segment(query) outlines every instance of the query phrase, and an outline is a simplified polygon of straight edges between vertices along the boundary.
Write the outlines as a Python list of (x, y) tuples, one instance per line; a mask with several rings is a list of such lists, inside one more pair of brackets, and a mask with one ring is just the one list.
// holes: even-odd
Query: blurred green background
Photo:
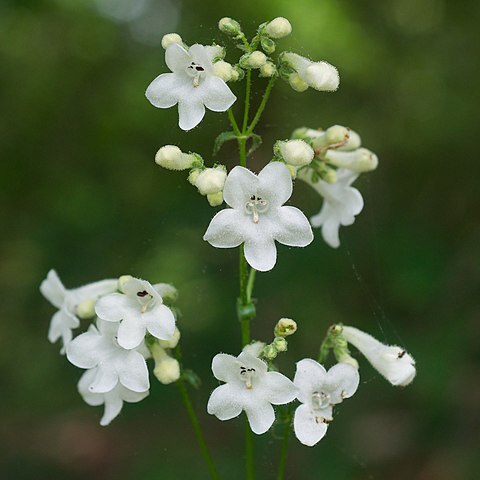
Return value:
[[(326, 438), (312, 450), (292, 440), (287, 470), (289, 479), (388, 479), (449, 480), (478, 478), (480, 412), (479, 324), (480, 306), (478, 104), (480, 2), (469, 0), (450, 2), (443, 0), (314, 0), (249, 2), (148, 0), (3, 0), (0, 4), (0, 215), (0, 287), (2, 291), (0, 333), (0, 478), (5, 479), (201, 479), (208, 478), (175, 387), (153, 383), (150, 396), (138, 405), (126, 405), (120, 417), (105, 429), (97, 425), (103, 409), (86, 406), (75, 390), (80, 373), (45, 338), (54, 309), (39, 295), (38, 286), (50, 268), (55, 267), (68, 288), (126, 272), (153, 281), (173, 282), (179, 289), (185, 363), (202, 375), (204, 388), (192, 395), (224, 479), (243, 478), (243, 422), (238, 419), (222, 423), (204, 412), (209, 393), (217, 384), (209, 371), (210, 359), (219, 351), (239, 353), (240, 331), (235, 315), (237, 251), (212, 249), (201, 237), (214, 211), (180, 173), (161, 170), (152, 161), (157, 148), (169, 142), (200, 153), (210, 162), (213, 138), (228, 127), (226, 115), (209, 113), (200, 127), (186, 134), (177, 128), (177, 110), (156, 110), (144, 98), (144, 89), (155, 76), (166, 70), (160, 41), (163, 34), (178, 31), (187, 43), (227, 42), (216, 29), (217, 20), (226, 14), (240, 20), (249, 34), (263, 21), (282, 15), (292, 20), (293, 36), (280, 41), (280, 46), (338, 66), (342, 83), (338, 93), (294, 92), (283, 81), (277, 84), (259, 130), (265, 140), (250, 164), (257, 170), (269, 160), (274, 139), (287, 137), (297, 126), (326, 127), (339, 122), (361, 132), (364, 145), (379, 154), (380, 168), (356, 182), (367, 204), (353, 226), (341, 229), (342, 248), (332, 251), (318, 234), (309, 249), (280, 248), (276, 270), (258, 276), (255, 294), (260, 299), (252, 336), (267, 339), (276, 320), (284, 315), (298, 320), (299, 329), (278, 364), (292, 378), (295, 360), (315, 356), (326, 328), (335, 321), (353, 324), (388, 342), (404, 345), (418, 361), (418, 378), (408, 389), (393, 388), (360, 358), (362, 383), (358, 393), (341, 407)], [(260, 479), (273, 478), (280, 442), (269, 433), (257, 439), (256, 456)], [(310, 215), (320, 208), (319, 197), (300, 184), (291, 201)], [(235, 145), (226, 145), (218, 158), (232, 167), (236, 160)], [(240, 98), (244, 84), (231, 86)]]

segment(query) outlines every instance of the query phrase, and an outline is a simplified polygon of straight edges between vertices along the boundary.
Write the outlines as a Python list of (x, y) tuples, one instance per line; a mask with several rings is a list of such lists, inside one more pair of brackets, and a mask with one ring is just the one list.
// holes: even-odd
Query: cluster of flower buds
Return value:
[[(88, 405), (105, 405), (101, 425), (107, 425), (120, 413), (124, 402), (136, 403), (149, 395), (150, 381), (146, 360), (153, 356), (156, 364), (154, 373), (161, 383), (172, 383), (180, 378), (180, 368), (178, 362), (169, 355), (170, 350), (176, 346), (180, 337), (172, 304), (177, 299), (177, 291), (172, 285), (164, 283), (153, 285), (146, 281), (128, 276), (105, 280), (69, 290), (64, 287), (55, 271), (51, 270), (40, 286), (41, 293), (59, 310), (52, 317), (48, 338), (52, 343), (61, 338), (63, 342), (62, 351), (73, 365), (86, 370), (78, 383), (78, 390)], [(73, 330), (80, 327), (80, 319), (91, 319), (86, 331), (73, 338)]]
[(295, 333), (297, 329), (297, 325), (294, 320), (287, 318), (282, 318), (277, 323), (274, 329), (274, 339), (271, 343), (264, 346), (261, 352), (260, 356), (269, 362), (276, 358), (279, 353), (286, 352), (288, 348), (288, 342), (286, 337)]

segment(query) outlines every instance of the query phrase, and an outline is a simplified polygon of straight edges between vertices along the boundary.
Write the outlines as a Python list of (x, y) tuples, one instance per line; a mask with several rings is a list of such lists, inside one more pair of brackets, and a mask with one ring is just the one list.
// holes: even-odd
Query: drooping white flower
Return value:
[(352, 344), (363, 354), (376, 370), (390, 382), (393, 386), (406, 386), (412, 382), (416, 374), (415, 360), (403, 348), (396, 346), (385, 345), (370, 335), (353, 327), (343, 326), (342, 334), (346, 341)]
[(109, 392), (101, 393), (94, 393), (89, 388), (98, 373), (97, 369), (95, 368), (86, 371), (79, 380), (78, 387), (79, 392), (87, 404), (92, 406), (96, 406), (104, 404), (104, 413), (100, 421), (100, 425), (105, 426), (109, 424), (115, 418), (119, 415), (123, 406), (123, 402), (136, 403), (144, 399), (149, 394), (149, 390), (142, 392), (137, 392), (130, 390), (119, 383)]
[(155, 156), (155, 161), (158, 165), (170, 170), (184, 170), (192, 168), (193, 164), (197, 161), (197, 158), (192, 154), (183, 153), (180, 148), (174, 145), (167, 145), (160, 148), (157, 152)]
[(339, 235), (339, 229), (340, 225), (347, 226), (353, 224), (356, 216), (363, 210), (363, 198), (358, 190), (350, 186), (358, 176), (359, 174), (346, 169), (338, 169), (336, 172), (337, 179), (335, 183), (330, 183), (320, 180), (314, 184), (307, 173), (299, 172), (299, 177), (308, 183), (323, 197), (324, 201), (320, 213), (310, 218), (310, 221), (313, 227), (322, 227), (322, 235), (326, 243), (334, 248), (338, 248), (340, 244)]
[(312, 61), (295, 53), (288, 52), (283, 54), (282, 59), (295, 69), (300, 78), (310, 87), (320, 91), (334, 91), (338, 89), (340, 80), (338, 70), (332, 65), (325, 61), (315, 62)]
[(338, 167), (347, 169), (357, 173), (368, 172), (376, 169), (378, 165), (378, 157), (371, 151), (365, 148), (360, 148), (350, 151), (342, 151), (339, 149), (328, 149), (325, 154), (325, 159), (329, 163)]
[(294, 379), (294, 383), (299, 392), (297, 398), (302, 404), (296, 409), (294, 417), (294, 430), (297, 437), (302, 444), (312, 446), (322, 439), (327, 431), (329, 421), (333, 420), (333, 406), (352, 396), (356, 391), (359, 384), (359, 375), (357, 369), (346, 363), (339, 363), (330, 368), (327, 373), (324, 367), (312, 359), (304, 359), (297, 363), (297, 369)]
[(148, 370), (145, 360), (150, 354), (143, 342), (137, 349), (127, 350), (121, 347), (117, 341), (117, 335), (118, 325), (103, 321), (99, 319), (96, 326), (92, 324), (88, 330), (71, 341), (66, 350), (68, 360), (77, 367), (85, 369), (95, 369), (95, 373), (88, 387), (88, 391), (96, 393), (106, 393), (114, 389), (119, 383), (128, 389), (137, 392), (146, 392), (149, 388)]
[(292, 195), (292, 182), (288, 168), (282, 162), (273, 162), (264, 167), (257, 176), (247, 169), (239, 166), (232, 169), (225, 182), (223, 194), (225, 202), (231, 207), (218, 212), (211, 222), (203, 238), (216, 248), (232, 248), (244, 243), (245, 257), (250, 266), (259, 271), (267, 271), (272, 269), (276, 262), (276, 252), (275, 240), (285, 245), (303, 247), (311, 243), (313, 234), (305, 215), (297, 208), (283, 205)]
[(131, 277), (122, 287), (123, 293), (114, 293), (101, 298), (96, 305), (96, 312), (99, 318), (108, 322), (119, 322), (118, 333), (118, 344), (125, 349), (137, 348), (142, 342), (147, 331), (153, 336), (161, 340), (168, 340), (173, 337), (175, 330), (175, 318), (170, 308), (163, 304), (162, 297), (158, 291), (147, 281)]
[(96, 300), (103, 295), (109, 294), (117, 290), (117, 279), (112, 279), (104, 280), (73, 289), (66, 289), (59, 278), (55, 270), (51, 269), (48, 273), (46, 279), (41, 282), (40, 290), (44, 297), (57, 308), (60, 310), (52, 316), (48, 334), (48, 338), (51, 343), (55, 343), (61, 337), (63, 344), (61, 354), (65, 353), (65, 349), (72, 339), (72, 329), (77, 328), (80, 324), (78, 316), (82, 319), (89, 309), (83, 308), (86, 304)]
[(246, 414), (252, 431), (257, 434), (263, 434), (271, 427), (275, 419), (275, 414), (272, 405), (280, 405), (288, 403), (295, 399), (297, 391), (292, 382), (285, 376), (277, 372), (268, 372), (266, 363), (246, 352), (242, 352), (238, 357), (225, 354), (217, 354), (212, 361), (212, 370), (215, 378), (226, 383), (214, 389), (209, 399), (207, 407), (207, 411), (223, 421), (237, 417), (244, 410)]
[(177, 43), (172, 43), (166, 48), (165, 57), (166, 64), (172, 73), (162, 74), (153, 80), (146, 91), (146, 96), (153, 105), (159, 108), (169, 108), (178, 104), (180, 129), (190, 130), (199, 124), (205, 115), (205, 107), (216, 112), (225, 112), (235, 102), (236, 98), (224, 81), (214, 74), (213, 60), (221, 56), (223, 49), (217, 46), (205, 46), (198, 44), (193, 45), (188, 49)]

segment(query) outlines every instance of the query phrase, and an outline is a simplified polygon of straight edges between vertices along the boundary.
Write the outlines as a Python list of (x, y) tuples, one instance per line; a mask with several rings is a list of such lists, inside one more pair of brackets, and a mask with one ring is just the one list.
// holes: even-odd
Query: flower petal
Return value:
[(239, 362), (245, 366), (255, 368), (257, 374), (262, 374), (267, 372), (267, 366), (265, 362), (247, 352), (242, 351), (237, 358), (238, 362)]
[(66, 290), (64, 286), (60, 280), (56, 271), (52, 269), (48, 272), (46, 279), (42, 281), (40, 286), (40, 290), (43, 296), (53, 305), (58, 308), (61, 308), (66, 294)]
[(230, 108), (236, 100), (236, 97), (224, 81), (218, 77), (214, 76), (210, 76), (205, 79), (201, 86), (202, 101), (209, 110), (217, 112), (224, 112)]
[(202, 66), (207, 72), (211, 72), (213, 69), (213, 65), (212, 65), (214, 57), (221, 53), (218, 48), (211, 46), (206, 46), (199, 44), (193, 44), (189, 49), (189, 53), (193, 61), (198, 64)]
[(140, 306), (136, 301), (121, 293), (113, 293), (99, 299), (95, 306), (95, 311), (99, 318), (106, 321), (117, 322), (131, 316), (140, 315)]
[(119, 395), (118, 388), (112, 391), (105, 394), (104, 402), (105, 406), (104, 409), (104, 413), (100, 421), (100, 426), (106, 426), (111, 423), (112, 420), (118, 416), (121, 411), (123, 406), (123, 402)]
[(92, 382), (88, 388), (90, 392), (97, 393), (105, 393), (113, 390), (118, 383), (119, 379), (118, 373), (115, 370), (109, 359), (105, 362), (100, 363), (98, 367), (94, 378)]
[(276, 216), (274, 238), (279, 242), (285, 245), (291, 246), (304, 247), (310, 244), (313, 240), (313, 233), (310, 224), (302, 211), (297, 208), (290, 206), (284, 206), (277, 209)]
[(331, 217), (326, 220), (322, 227), (322, 236), (327, 244), (333, 248), (337, 248), (340, 246), (339, 233), (339, 229), (340, 225), (339, 220), (335, 217)]
[(120, 397), (125, 401), (129, 403), (138, 403), (149, 395), (149, 390), (148, 390), (144, 392), (135, 392), (131, 390), (124, 387), (123, 385), (119, 384), (118, 389), (119, 389)]
[(184, 47), (177, 43), (171, 43), (167, 48), (165, 52), (165, 61), (167, 66), (172, 72), (185, 75), (187, 66), (191, 63), (192, 59), (191, 55)]
[(188, 97), (188, 92), (193, 89), (192, 83), (187, 76), (174, 74), (175, 73), (166, 73), (160, 75), (153, 80), (147, 88), (145, 95), (152, 105), (158, 108), (169, 108), (177, 104), (180, 98)]
[(330, 394), (331, 403), (335, 404), (340, 403), (346, 398), (351, 397), (356, 391), (359, 385), (360, 377), (357, 369), (351, 365), (344, 363), (338, 363), (330, 368), (327, 374), (327, 381), (330, 385), (334, 385), (335, 387)]
[(145, 392), (150, 388), (148, 369), (144, 358), (139, 352), (131, 351), (126, 357), (122, 359), (122, 368), (118, 369), (120, 383), (127, 388), (135, 392)]
[(295, 410), (294, 421), (294, 429), (297, 439), (303, 444), (307, 446), (312, 446), (319, 442), (325, 435), (329, 424), (322, 422), (317, 422), (315, 417), (307, 405), (301, 405)]
[(208, 413), (216, 416), (220, 420), (225, 421), (236, 417), (242, 412), (242, 407), (238, 401), (237, 389), (235, 389), (232, 385), (226, 384), (218, 387), (213, 391), (208, 401), (207, 408)]
[(239, 166), (235, 166), (229, 173), (225, 183), (223, 192), (224, 200), (230, 207), (244, 211), (246, 202), (250, 199), (251, 195), (257, 194), (257, 191), (259, 183), (258, 177), (252, 172), (246, 168)]
[(173, 337), (175, 330), (175, 318), (171, 310), (164, 305), (157, 305), (150, 311), (148, 311), (143, 314), (148, 332), (155, 337), (161, 340), (169, 340)]
[(307, 358), (297, 362), (297, 367), (293, 383), (299, 390), (297, 397), (303, 404), (308, 402), (313, 391), (325, 382), (326, 375), (326, 371), (324, 367), (314, 360)]
[(342, 199), (343, 204), (339, 210), (340, 223), (345, 226), (353, 224), (355, 220), (355, 215), (358, 215), (362, 210), (364, 205), (363, 198), (359, 191), (357, 189), (349, 187), (344, 193)]
[(259, 271), (268, 271), (274, 268), (276, 262), (277, 252), (274, 240), (268, 237), (257, 236), (256, 238), (250, 238), (245, 240), (244, 252), (246, 260), (251, 267)]
[(267, 199), (271, 206), (281, 206), (291, 197), (293, 189), (293, 185), (290, 173), (286, 165), (280, 162), (272, 162), (267, 164), (258, 175), (259, 183), (259, 194), (263, 197)]
[(227, 354), (220, 353), (215, 356), (212, 361), (212, 371), (215, 377), (219, 380), (225, 382), (234, 382), (237, 380), (239, 368), (240, 363), (237, 358), (231, 355)]
[(74, 365), (78, 367), (87, 369), (95, 367), (100, 360), (100, 353), (103, 346), (104, 340), (98, 333), (97, 329), (92, 325), (88, 331), (78, 336), (67, 345), (66, 352), (68, 360)]
[(247, 415), (251, 430), (256, 434), (260, 435), (264, 433), (269, 430), (273, 423), (275, 419), (275, 415), (274, 410), (271, 404), (267, 402), (257, 402), (244, 408)]
[(191, 130), (199, 124), (202, 120), (205, 114), (205, 108), (202, 102), (195, 99), (190, 99), (186, 96), (179, 99), (178, 105), (179, 117), (179, 126), (182, 130), (187, 131)]
[(138, 313), (137, 317), (128, 318), (122, 321), (119, 326), (118, 331), (118, 344), (123, 348), (129, 350), (138, 347), (143, 340), (145, 336), (146, 332), (146, 326), (141, 313)]
[(312, 216), (310, 219), (310, 223), (314, 228), (321, 227), (324, 222), (332, 215), (335, 215), (335, 210), (334, 212), (332, 208), (325, 200), (320, 211), (317, 215)]
[(297, 389), (290, 379), (283, 375), (277, 372), (267, 372), (261, 386), (266, 390), (267, 397), (266, 399), (271, 403), (275, 405), (282, 405), (293, 401), (296, 397), (298, 392)]
[(249, 220), (243, 213), (236, 210), (227, 208), (217, 213), (211, 221), (204, 235), (203, 239), (208, 242), (213, 246), (217, 248), (231, 248), (239, 246), (245, 240), (241, 227), (242, 223)]
[(89, 387), (92, 383), (95, 377), (97, 372), (96, 368), (90, 369), (84, 372), (79, 381), (77, 387), (79, 392), (84, 400), (87, 404), (92, 406), (96, 406), (100, 405), (104, 403), (104, 398), (103, 394), (96, 393), (92, 393), (89, 389)]
[(95, 300), (100, 297), (106, 295), (116, 292), (118, 285), (118, 279), (107, 279), (100, 281), (96, 282), (71, 290), (71, 292), (75, 297), (77, 303), (80, 303), (85, 300)]

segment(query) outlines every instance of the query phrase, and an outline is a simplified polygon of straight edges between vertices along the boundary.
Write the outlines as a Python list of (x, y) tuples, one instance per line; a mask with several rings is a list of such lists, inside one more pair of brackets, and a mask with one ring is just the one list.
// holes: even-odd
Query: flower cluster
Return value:
[[(148, 396), (150, 385), (146, 360), (153, 355), (156, 365), (154, 373), (161, 383), (170, 383), (178, 379), (180, 375), (178, 362), (166, 353), (177, 344), (180, 336), (173, 311), (165, 303), (173, 302), (177, 295), (176, 289), (168, 284), (151, 285), (149, 282), (125, 275), (118, 280), (105, 280), (70, 290), (66, 290), (55, 271), (51, 270), (39, 288), (42, 293), (59, 311), (53, 316), (48, 337), (52, 343), (62, 337), (63, 349), (68, 359), (73, 365), (86, 370), (79, 381), (78, 390), (88, 405), (105, 405), (105, 410), (100, 425), (108, 425), (120, 412), (124, 402), (137, 402)], [(91, 320), (87, 330), (73, 338), (73, 329), (80, 327), (80, 319)]]

